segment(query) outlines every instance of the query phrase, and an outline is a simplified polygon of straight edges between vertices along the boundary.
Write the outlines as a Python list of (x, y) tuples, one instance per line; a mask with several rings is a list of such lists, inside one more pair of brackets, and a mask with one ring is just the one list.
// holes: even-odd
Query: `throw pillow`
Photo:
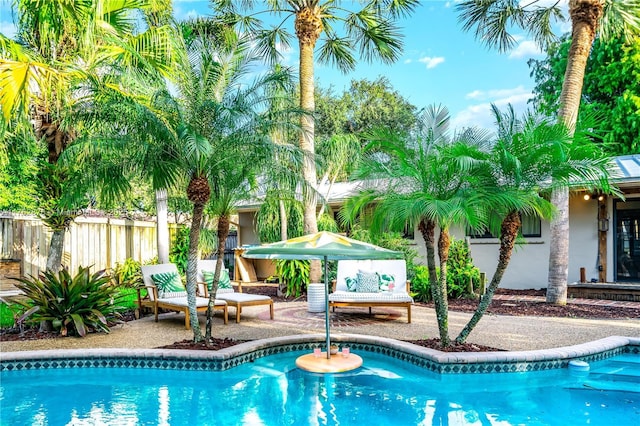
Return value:
[[(222, 269), (219, 278), (218, 289), (232, 289), (229, 275), (227, 269)], [(203, 277), (208, 289), (211, 290), (215, 273), (214, 271), (203, 271)]]
[(379, 276), (380, 288), (381, 291), (393, 291), (393, 290), (395, 286), (395, 276), (390, 274), (383, 274), (379, 273), (378, 276)]
[(378, 274), (374, 272), (359, 271), (357, 275), (358, 279), (356, 290), (358, 292), (375, 293), (379, 291), (379, 281)]
[(173, 297), (180, 297), (183, 295), (176, 295), (176, 293), (185, 293), (185, 288), (178, 273), (176, 272), (164, 272), (160, 273), (152, 274), (151, 277), (158, 290), (158, 297), (162, 298)]
[(357, 277), (347, 277), (346, 276), (345, 281), (347, 288), (348, 291), (355, 292), (357, 287), (358, 281)]

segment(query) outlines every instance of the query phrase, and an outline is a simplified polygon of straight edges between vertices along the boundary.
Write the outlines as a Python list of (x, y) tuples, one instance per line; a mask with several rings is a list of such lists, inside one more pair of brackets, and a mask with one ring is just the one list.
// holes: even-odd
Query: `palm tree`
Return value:
[[(317, 179), (315, 159), (314, 122), (315, 101), (314, 96), (314, 56), (317, 41), (324, 35), (323, 43), (318, 49), (320, 62), (335, 65), (344, 73), (354, 69), (356, 64), (354, 53), (358, 49), (365, 60), (369, 61), (377, 57), (388, 63), (395, 62), (401, 51), (401, 36), (393, 21), (401, 16), (410, 14), (419, 2), (418, 0), (373, 0), (368, 2), (358, 11), (353, 12), (341, 7), (338, 2), (331, 0), (269, 0), (264, 11), (283, 19), (269, 30), (263, 29), (262, 23), (253, 16), (240, 16), (241, 12), (252, 13), (257, 5), (263, 6), (262, 2), (249, 1), (233, 2), (222, 0), (212, 0), (213, 9), (222, 15), (226, 23), (239, 26), (243, 32), (255, 34), (258, 50), (265, 59), (275, 62), (279, 56), (278, 47), (290, 45), (291, 36), (283, 26), (290, 17), (294, 17), (294, 27), (299, 49), (299, 68), (300, 108), (307, 113), (300, 117), (301, 130), (299, 140), (299, 147), (306, 155), (302, 172), (303, 178), (312, 189), (304, 192), (304, 233), (317, 233), (317, 199), (314, 191), (317, 185)], [(312, 283), (319, 281), (321, 276), (320, 263), (316, 261), (312, 263), (310, 278)], [(342, 22), (346, 33), (343, 37), (336, 31), (335, 24)]]
[(579, 128), (572, 138), (565, 125), (540, 119), (528, 113), (523, 119), (517, 119), (511, 105), (505, 114), (492, 105), (496, 120), (498, 137), (492, 147), (476, 189), (482, 196), (486, 211), (490, 213), (489, 223), (494, 235), (499, 235), (500, 242), (498, 264), (488, 287), (472, 317), (456, 338), (456, 343), (463, 343), (486, 311), (509, 263), (521, 226), (521, 215), (527, 215), (551, 220), (556, 210), (547, 197), (554, 185), (580, 187), (598, 187), (609, 192), (607, 176), (608, 159), (604, 158), (596, 145)]
[[(22, 0), (17, 2), (18, 18), (18, 42), (0, 36), (0, 95), (5, 126), (19, 120), (32, 120), (34, 135), (46, 143), (47, 165), (43, 165), (40, 176), (43, 199), (48, 201), (41, 207), (45, 221), (53, 230), (47, 265), (48, 270), (60, 269), (65, 230), (75, 216), (75, 210), (84, 196), (82, 190), (74, 194), (70, 189), (71, 174), (58, 163), (63, 153), (80, 135), (70, 124), (74, 107), (83, 105), (77, 101), (83, 96), (86, 83), (100, 82), (104, 73), (115, 68), (135, 68), (137, 72), (161, 73), (169, 71), (172, 56), (171, 27), (166, 25), (171, 9), (169, 0), (150, 1), (99, 2), (95, 1), (75, 3), (71, 6), (57, 1), (37, 2)], [(140, 17), (148, 25), (143, 33), (136, 32), (136, 21)]]
[[(479, 148), (485, 141), (485, 134), (469, 131), (456, 137), (454, 142), (450, 142), (447, 130), (450, 117), (445, 107), (428, 107), (419, 118), (417, 127), (411, 136), (394, 134), (386, 130), (379, 130), (368, 136), (371, 141), (367, 147), (357, 177), (369, 180), (377, 179), (375, 187), (365, 191), (347, 202), (342, 213), (349, 222), (354, 222), (359, 215), (370, 213), (369, 219), (372, 230), (403, 230), (407, 224), (411, 226), (417, 225), (425, 241), (430, 284), (435, 306), (441, 343), (443, 347), (449, 346), (447, 286), (446, 282), (448, 255), (450, 243), (449, 228), (455, 224), (467, 224), (475, 228), (483, 225), (481, 211), (475, 207), (481, 204), (477, 194), (470, 183), (474, 177), (474, 169), (481, 165), (484, 155)], [(435, 234), (436, 227), (440, 228), (437, 244), (440, 274), (436, 272), (436, 245)]]
[[(266, 89), (272, 85), (287, 85), (290, 80), (287, 70), (275, 70), (247, 82), (247, 75), (251, 70), (256, 58), (249, 55), (247, 48), (247, 40), (242, 39), (232, 46), (223, 48), (218, 47), (205, 35), (199, 35), (187, 45), (192, 63), (182, 71), (178, 84), (180, 96), (176, 103), (180, 126), (172, 160), (165, 164), (159, 159), (158, 167), (163, 170), (166, 166), (182, 171), (188, 180), (187, 195), (193, 206), (187, 274), (187, 291), (195, 341), (203, 340), (201, 334), (195, 310), (195, 295), (199, 236), (204, 209), (214, 192), (213, 211), (218, 217), (218, 250), (224, 250), (224, 243), (229, 230), (229, 216), (237, 198), (250, 184), (254, 168), (264, 163), (257, 160), (267, 156), (271, 148), (270, 132), (277, 121), (268, 112), (269, 99)], [(215, 288), (211, 291), (206, 337), (210, 337), (210, 318), (216, 293)], [(219, 280), (222, 255), (215, 273)]]
[[(640, 4), (633, 0), (569, 0), (568, 14), (572, 24), (572, 37), (560, 99), (560, 107), (557, 120), (573, 132), (576, 126), (586, 65), (593, 42), (598, 32), (605, 41), (613, 37), (626, 36), (640, 33)], [(489, 47), (496, 47), (503, 51), (513, 47), (515, 40), (507, 31), (512, 28), (521, 28), (532, 34), (537, 42), (545, 46), (553, 39), (552, 24), (554, 18), (562, 19), (566, 18), (556, 2), (552, 4), (537, 0), (521, 3), (511, 0), (466, 0), (456, 6), (465, 30), (475, 28), (476, 36), (483, 40)], [(549, 280), (547, 290), (547, 302), (562, 305), (566, 304), (568, 272), (569, 232), (568, 207), (568, 188), (556, 188), (552, 195), (552, 201), (558, 210), (550, 230), (551, 237), (549, 265)]]

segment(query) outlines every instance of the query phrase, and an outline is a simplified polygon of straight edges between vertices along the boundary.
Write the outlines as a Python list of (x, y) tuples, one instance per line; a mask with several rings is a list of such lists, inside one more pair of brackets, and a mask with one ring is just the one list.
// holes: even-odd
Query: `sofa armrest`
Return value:
[(412, 281), (408, 280), (406, 282), (406, 291), (409, 295), (411, 291), (410, 290), (410, 286), (411, 282)]
[(336, 287), (337, 281), (338, 280), (335, 279), (331, 280), (331, 292), (335, 292), (336, 291)]

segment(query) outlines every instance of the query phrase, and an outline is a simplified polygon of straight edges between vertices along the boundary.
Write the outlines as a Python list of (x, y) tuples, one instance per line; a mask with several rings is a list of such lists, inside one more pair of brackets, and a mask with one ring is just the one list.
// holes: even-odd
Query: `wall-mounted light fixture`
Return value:
[(603, 218), (598, 220), (598, 230), (601, 232), (607, 232), (609, 228), (609, 221), (607, 218)]
[(585, 193), (585, 194), (583, 197), (585, 201), (594, 200), (602, 201), (606, 198), (605, 197), (603, 194), (597, 193)]

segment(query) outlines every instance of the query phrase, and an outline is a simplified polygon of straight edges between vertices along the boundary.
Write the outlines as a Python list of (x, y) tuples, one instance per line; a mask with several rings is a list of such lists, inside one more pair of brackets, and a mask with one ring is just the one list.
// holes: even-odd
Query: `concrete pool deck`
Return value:
[[(468, 342), (509, 351), (551, 350), (556, 348), (585, 344), (612, 336), (624, 336), (640, 340), (640, 319), (590, 319), (517, 316), (485, 315), (468, 338)], [(104, 348), (119, 349), (151, 349), (193, 338), (192, 331), (184, 329), (184, 314), (168, 313), (160, 315), (160, 321), (155, 323), (152, 315), (113, 327), (111, 333), (91, 334), (84, 338), (66, 338), (0, 342), (0, 353), (43, 350)], [(243, 309), (241, 324), (231, 321), (225, 326), (219, 314), (214, 318), (213, 336), (219, 338), (230, 338), (238, 340), (254, 340), (306, 335), (324, 334), (324, 313), (308, 313), (306, 302), (275, 302), (275, 320), (269, 320), (269, 309), (263, 306), (247, 307)], [(331, 337), (339, 341), (341, 336), (356, 335), (404, 340), (438, 338), (438, 330), (434, 310), (425, 306), (415, 305), (412, 309), (412, 323), (408, 324), (404, 310), (389, 308), (373, 308), (374, 316), (369, 316), (366, 309), (338, 309), (332, 316)], [(449, 324), (451, 338), (455, 338), (458, 332), (466, 323), (471, 314), (450, 311)], [(199, 315), (201, 326), (204, 327), (204, 315)]]

